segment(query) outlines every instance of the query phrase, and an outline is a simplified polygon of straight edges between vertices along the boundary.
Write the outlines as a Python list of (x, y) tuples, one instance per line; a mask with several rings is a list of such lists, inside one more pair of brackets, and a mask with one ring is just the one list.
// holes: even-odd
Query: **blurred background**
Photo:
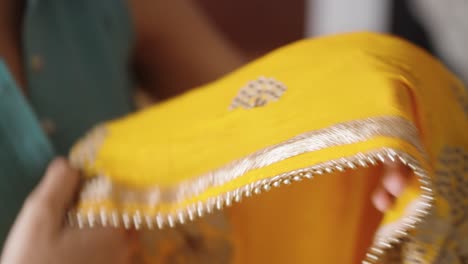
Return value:
[(392, 33), (408, 40), (424, 48), (443, 61), (450, 69), (458, 74), (468, 84), (468, 53), (466, 49), (468, 41), (468, 1), (464, 0), (328, 0), (258, 0), (238, 1), (196, 0), (200, 4), (210, 18), (227, 37), (250, 58), (254, 58), (283, 45), (305, 37), (311, 37), (336, 33), (363, 30)]

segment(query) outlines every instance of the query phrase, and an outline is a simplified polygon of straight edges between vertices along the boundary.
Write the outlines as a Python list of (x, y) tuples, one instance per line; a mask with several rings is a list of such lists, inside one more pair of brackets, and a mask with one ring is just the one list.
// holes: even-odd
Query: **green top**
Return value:
[[(24, 98), (10, 74), (5, 64), (0, 60), (0, 211), (0, 244), (3, 242), (25, 198), (43, 174), (48, 163), (55, 155), (66, 155), (70, 147), (77, 139), (98, 122), (115, 118), (130, 112), (133, 107), (131, 97), (132, 80), (129, 69), (129, 58), (133, 43), (132, 26), (125, 0), (28, 0), (23, 27), (23, 55), (28, 84), (28, 99)], [(47, 124), (50, 133), (45, 133), (40, 124)]]

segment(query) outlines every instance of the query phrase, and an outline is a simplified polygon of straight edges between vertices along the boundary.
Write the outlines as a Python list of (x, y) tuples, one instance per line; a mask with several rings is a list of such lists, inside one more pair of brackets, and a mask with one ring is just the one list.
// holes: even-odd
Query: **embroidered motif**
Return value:
[[(409, 263), (467, 263), (468, 259), (468, 240), (465, 238), (468, 231), (468, 199), (467, 201), (468, 185), (467, 169), (468, 153), (462, 147), (445, 147), (440, 153), (438, 161), (436, 166), (434, 187), (437, 194), (439, 207), (433, 207), (426, 221), (422, 222), (408, 243), (404, 244), (405, 246), (404, 250), (412, 254), (405, 254), (405, 260)], [(432, 244), (432, 248), (427, 246)]]
[(450, 206), (449, 214), (446, 219), (448, 228), (446, 237), (442, 243), (440, 252), (436, 259), (435, 263), (467, 263), (468, 259), (468, 241), (466, 236), (468, 229), (468, 202), (467, 198), (468, 190), (468, 179), (467, 175), (468, 169), (467, 165), (468, 157), (468, 153), (462, 147), (447, 147), (440, 153), (439, 163), (436, 172), (438, 176), (435, 184), (436, 190)]
[(264, 106), (269, 103), (278, 100), (283, 94), (287, 89), (285, 85), (275, 79), (271, 78), (260, 77), (259, 79), (250, 82), (240, 90), (237, 96), (233, 100), (228, 110), (233, 110), (240, 107), (247, 109)]
[(466, 116), (467, 114), (468, 116), (468, 97), (466, 91), (466, 89), (460, 85), (456, 84), (452, 84), (450, 87), (454, 96), (455, 96), (458, 103), (463, 110)]

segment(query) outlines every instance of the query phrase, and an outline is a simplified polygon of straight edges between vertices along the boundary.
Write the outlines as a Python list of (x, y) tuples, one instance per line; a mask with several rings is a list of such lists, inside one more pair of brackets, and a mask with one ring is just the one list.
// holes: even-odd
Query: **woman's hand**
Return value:
[(380, 186), (375, 190), (373, 194), (372, 199), (374, 205), (379, 211), (384, 212), (391, 208), (394, 203), (396, 198), (400, 196), (404, 189), (407, 185), (409, 178), (411, 174), (410, 169), (405, 166), (399, 162), (385, 164), (384, 169), (384, 174)]
[(45, 264), (80, 263), (95, 264), (109, 263), (122, 264), (131, 263), (132, 251), (131, 237), (124, 230), (100, 228), (83, 230), (79, 230), (64, 226), (64, 220), (67, 209), (73, 200), (79, 184), (79, 174), (69, 166), (65, 159), (56, 159), (49, 167), (43, 180), (27, 199), (6, 242), (0, 261), (1, 264)]

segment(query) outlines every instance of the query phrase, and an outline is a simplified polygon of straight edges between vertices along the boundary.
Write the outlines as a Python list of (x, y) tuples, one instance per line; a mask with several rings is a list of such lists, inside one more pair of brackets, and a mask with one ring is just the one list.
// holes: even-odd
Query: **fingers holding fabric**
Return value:
[(409, 168), (404, 165), (400, 162), (389, 162), (384, 164), (384, 172), (380, 186), (375, 190), (373, 194), (372, 199), (374, 205), (379, 211), (384, 212), (390, 209), (394, 204), (397, 198), (401, 195), (408, 184), (411, 173)]

